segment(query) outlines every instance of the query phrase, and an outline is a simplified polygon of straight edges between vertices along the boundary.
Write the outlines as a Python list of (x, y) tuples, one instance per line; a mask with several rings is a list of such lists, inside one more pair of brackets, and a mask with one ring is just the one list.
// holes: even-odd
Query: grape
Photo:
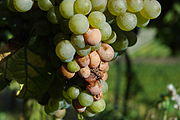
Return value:
[(109, 39), (102, 42), (104, 42), (110, 44), (114, 43), (116, 41), (117, 37), (116, 33), (113, 31)]
[(100, 81), (102, 86), (102, 91), (103, 93), (107, 93), (108, 91), (108, 85), (106, 81), (102, 80)]
[(68, 19), (72, 17), (74, 14), (74, 4), (75, 0), (63, 0), (60, 5), (59, 8), (59, 10), (61, 14), (63, 17)]
[(101, 41), (101, 37), (102, 37), (101, 33), (99, 29), (90, 28), (84, 35), (85, 42), (90, 45), (96, 45)]
[(136, 13), (137, 21), (137, 26), (139, 27), (143, 27), (147, 26), (150, 20), (143, 17), (140, 13)]
[(108, 62), (112, 60), (114, 56), (114, 51), (112, 47), (108, 44), (104, 43), (103, 42), (99, 50), (97, 51), (102, 61)]
[(63, 119), (66, 114), (66, 109), (64, 109), (60, 110), (62, 109), (55, 111), (54, 116), (60, 120), (61, 119)]
[(61, 61), (66, 63), (71, 62), (74, 58), (74, 56), (70, 57), (72, 58), (65, 59), (61, 59)]
[(126, 37), (122, 32), (117, 38), (118, 38), (115, 43), (112, 44), (112, 46), (115, 51), (122, 51), (126, 49), (127, 49), (129, 43)]
[(77, 14), (75, 15), (70, 19), (69, 23), (69, 27), (71, 31), (75, 34), (83, 34), (88, 31), (89, 27), (89, 23), (87, 17), (81, 14)]
[(101, 61), (100, 57), (96, 51), (94, 51), (89, 54), (90, 62), (89, 67), (92, 68), (97, 68), (99, 65)]
[(112, 33), (112, 29), (110, 25), (106, 22), (105, 22), (101, 24), (99, 28), (101, 32), (102, 36), (102, 41), (109, 39)]
[(119, 27), (121, 29), (125, 31), (130, 31), (136, 27), (137, 23), (137, 18), (135, 14), (129, 13), (127, 12), (121, 15), (116, 18), (117, 24)]
[(77, 52), (78, 55), (80, 56), (84, 56), (88, 55), (91, 51), (91, 47), (90, 46), (86, 46), (86, 47), (82, 49), (78, 49)]
[(127, 8), (127, 5), (126, 0), (109, 0), (108, 3), (108, 9), (111, 14), (117, 16), (121, 14), (126, 12)]
[(128, 11), (133, 12), (138, 12), (143, 9), (143, 0), (126, 0), (127, 2)]
[(106, 21), (106, 17), (105, 16), (102, 12), (96, 11), (92, 12), (91, 12), (88, 17), (89, 23), (92, 27), (99, 28), (100, 24), (104, 23)]
[(95, 114), (91, 112), (86, 109), (84, 113), (83, 114), (84, 116), (89, 117), (94, 117), (95, 115)]
[(129, 32), (124, 32), (128, 40), (128, 47), (130, 47), (136, 44), (137, 42), (137, 35), (132, 31), (127, 31)]
[(67, 103), (71, 103), (72, 101), (72, 99), (68, 96), (66, 91), (63, 90), (62, 94), (63, 92), (63, 96), (67, 102)]
[(67, 94), (71, 99), (75, 99), (79, 96), (80, 92), (80, 91), (77, 87), (73, 87), (73, 86), (69, 88), (68, 87)]
[(99, 50), (100, 46), (101, 48), (101, 42), (96, 45), (94, 46), (91, 46), (91, 51), (94, 51)]
[(56, 49), (56, 54), (60, 59), (65, 60), (72, 58), (75, 54), (76, 50), (75, 49), (72, 45), (68, 40), (64, 40), (62, 41), (61, 41), (57, 44)]
[(32, 1), (34, 0), (15, 0), (13, 1), (15, 9), (20, 12), (24, 12), (29, 11), (32, 7), (34, 2)]
[(91, 72), (89, 67), (87, 66), (85, 67), (80, 69), (80, 71), (78, 72), (80, 76), (84, 78), (88, 78), (89, 77)]
[(74, 61), (67, 63), (67, 67), (70, 72), (74, 73), (79, 71), (80, 69), (80, 67), (76, 61), (74, 59)]
[(112, 15), (107, 9), (104, 13), (105, 17), (106, 17), (106, 21), (110, 24), (112, 24), (115, 20), (116, 16)]
[(88, 55), (86, 56), (82, 56), (84, 57), (79, 56), (75, 56), (77, 57), (75, 58), (78, 63), (80, 66), (81, 67), (85, 67), (89, 65), (90, 63), (90, 59)]
[(97, 11), (104, 12), (106, 8), (107, 2), (107, 0), (91, 0), (92, 5), (92, 9), (93, 11)]
[(6, 0), (6, 2), (8, 9), (12, 11), (13, 12), (17, 12), (17, 10), (15, 8), (14, 4), (14, 0)]
[(156, 0), (144, 0), (144, 6), (142, 10), (140, 11), (141, 15), (147, 19), (154, 19), (158, 17), (160, 15), (161, 11), (161, 7), (160, 3)]
[(56, 99), (51, 98), (50, 100), (49, 98), (48, 105), (50, 111), (53, 112), (57, 110), (58, 110), (59, 106), (59, 101)]
[(49, 9), (53, 7), (53, 5), (51, 1), (52, 0), (38, 0), (38, 5), (40, 9), (44, 11), (48, 11)]
[(91, 105), (93, 102), (93, 97), (89, 94), (85, 92), (81, 92), (79, 96), (78, 97), (79, 102), (81, 105), (86, 107)]
[(85, 43), (83, 35), (79, 35), (73, 34), (71, 37), (71, 42), (75, 47), (80, 48), (84, 48), (85, 47)]
[(49, 10), (47, 14), (47, 17), (50, 22), (54, 24), (57, 24), (58, 23), (58, 19), (56, 13), (56, 9), (57, 8), (53, 7), (50, 9)]
[(90, 10), (91, 12), (92, 6), (91, 1), (89, 0), (76, 0), (74, 6), (74, 7), (76, 13), (85, 15), (89, 14)]
[(94, 101), (92, 105), (88, 107), (94, 112), (97, 113), (104, 111), (104, 110), (106, 106), (106, 104), (104, 100), (102, 98), (101, 100), (95, 101)]
[(61, 65), (60, 69), (60, 73), (65, 77), (68, 79), (70, 79), (74, 77), (75, 73), (70, 72), (66, 67), (67, 66)]

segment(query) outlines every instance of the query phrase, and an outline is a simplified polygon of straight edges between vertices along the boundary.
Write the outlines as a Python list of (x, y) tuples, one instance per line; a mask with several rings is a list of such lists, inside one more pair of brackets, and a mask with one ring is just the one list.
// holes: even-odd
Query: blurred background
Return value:
[[(109, 90), (105, 98), (107, 102), (107, 107), (105, 111), (94, 118), (90, 120), (160, 120), (162, 119), (156, 118), (157, 114), (156, 106), (158, 102), (161, 98), (160, 95), (168, 93), (166, 88), (168, 84), (173, 84), (176, 88), (180, 87), (180, 23), (180, 0), (167, 1), (169, 0), (160, 0), (162, 7), (162, 12), (159, 18), (151, 21), (147, 28), (137, 29), (138, 33), (138, 41), (136, 45), (127, 50), (125, 54), (124, 54), (115, 61), (111, 62), (111, 67), (110, 67), (108, 83), (109, 85)], [(4, 90), (0, 92), (0, 120), (14, 120), (23, 119), (22, 115), (24, 111), (23, 106), (23, 101), (19, 99), (16, 99), (15, 95), (17, 86), (16, 83), (12, 83), (9, 87)], [(28, 114), (32, 114), (31, 120), (41, 120), (37, 118), (40, 118), (48, 119), (49, 118), (42, 112), (43, 108), (32, 100), (26, 106), (31, 106)], [(173, 111), (168, 114), (171, 116), (169, 120), (180, 120), (180, 111), (175, 112)], [(75, 120), (75, 112), (67, 112), (68, 115), (65, 118), (65, 120)], [(68, 111), (72, 111), (71, 107)]]

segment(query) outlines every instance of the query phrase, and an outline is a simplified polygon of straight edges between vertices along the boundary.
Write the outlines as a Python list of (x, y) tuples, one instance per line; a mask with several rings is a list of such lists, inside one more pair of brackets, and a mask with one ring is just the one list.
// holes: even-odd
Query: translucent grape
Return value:
[(84, 48), (85, 47), (85, 43), (83, 35), (77, 35), (73, 34), (71, 37), (71, 42), (75, 47), (80, 48)]
[(106, 8), (107, 4), (107, 0), (91, 0), (92, 5), (92, 9), (93, 11), (97, 11), (104, 12)]
[(65, 40), (61, 41), (57, 44), (56, 49), (56, 54), (60, 59), (65, 60), (72, 58), (75, 54), (75, 52), (76, 52), (74, 47), (72, 45), (68, 40)]
[(25, 12), (31, 9), (33, 5), (34, 1), (33, 3), (33, 0), (14, 0), (13, 3), (16, 10), (20, 12)]
[(38, 0), (38, 5), (40, 9), (44, 11), (48, 11), (49, 9), (53, 7), (53, 5), (51, 1), (52, 0)]
[(75, 34), (82, 34), (88, 31), (89, 27), (89, 23), (87, 17), (81, 14), (77, 14), (75, 15), (70, 19), (69, 23), (69, 27), (71, 31)]
[(74, 4), (75, 0), (63, 0), (60, 5), (59, 8), (59, 10), (61, 14), (63, 17), (68, 19), (72, 17), (74, 14)]
[(143, 0), (126, 0), (127, 2), (128, 11), (133, 12), (138, 12), (143, 9)]
[(93, 101), (93, 96), (90, 95), (90, 94), (83, 92), (82, 91), (78, 97), (79, 102), (81, 105), (86, 107), (91, 105), (92, 104), (94, 100)]
[(137, 21), (137, 26), (139, 27), (143, 27), (147, 26), (150, 20), (143, 17), (140, 13), (136, 13)]
[(68, 87), (67, 94), (71, 99), (75, 99), (79, 96), (80, 92), (80, 90), (76, 87), (73, 86), (69, 88)]
[(106, 22), (105, 22), (101, 24), (100, 24), (99, 28), (101, 32), (102, 36), (102, 41), (109, 39), (109, 37), (110, 37), (112, 33), (112, 29), (110, 25)]
[(161, 11), (161, 7), (160, 3), (156, 0), (144, 0), (144, 6), (142, 10), (140, 12), (142, 16), (148, 19), (155, 19), (156, 18), (160, 15)]
[(132, 30), (136, 27), (137, 23), (137, 18), (135, 14), (126, 12), (127, 13), (123, 13), (125, 14), (120, 15), (116, 18), (117, 24), (121, 30), (127, 31), (131, 31)]
[(110, 13), (116, 16), (121, 15), (119, 14), (125, 13), (127, 9), (127, 5), (126, 0), (109, 0), (108, 3), (108, 9)]
[(102, 12), (96, 11), (93, 12), (92, 11), (88, 17), (89, 23), (92, 27), (99, 28), (100, 24), (104, 23), (106, 21), (106, 17), (105, 16)]
[(86, 46), (86, 47), (82, 49), (78, 49), (77, 52), (78, 55), (80, 56), (84, 56), (88, 55), (91, 51), (91, 47), (90, 46)]
[(89, 14), (90, 10), (91, 12), (92, 6), (91, 1), (89, 0), (76, 0), (74, 5), (75, 11), (76, 13), (85, 15)]
[(114, 43), (116, 41), (117, 37), (116, 33), (113, 31), (109, 39), (102, 42), (104, 42), (110, 44)]
[(78, 72), (80, 69), (80, 67), (76, 61), (74, 60), (75, 61), (68, 62), (67, 65), (68, 70), (73, 73)]
[(106, 104), (104, 100), (102, 99), (100, 100), (92, 102), (94, 103), (89, 107), (93, 112), (98, 113), (104, 111), (104, 110), (106, 106)]

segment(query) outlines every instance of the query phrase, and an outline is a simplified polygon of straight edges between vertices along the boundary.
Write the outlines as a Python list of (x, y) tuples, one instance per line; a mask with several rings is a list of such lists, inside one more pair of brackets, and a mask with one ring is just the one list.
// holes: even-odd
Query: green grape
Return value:
[(108, 85), (106, 81), (102, 80), (100, 82), (102, 86), (102, 91), (103, 93), (107, 93), (108, 91)]
[(19, 12), (24, 12), (29, 11), (32, 7), (34, 2), (32, 1), (34, 0), (14, 0), (13, 2), (15, 9)]
[(86, 109), (84, 113), (83, 114), (84, 116), (89, 117), (94, 117), (95, 115), (95, 114), (91, 112)]
[(92, 9), (93, 11), (97, 11), (104, 12), (106, 9), (107, 4), (107, 0), (91, 0), (92, 5)]
[(80, 90), (76, 87), (73, 86), (69, 88), (68, 87), (67, 94), (72, 100), (77, 98), (79, 96), (80, 92)]
[(112, 46), (114, 50), (120, 52), (121, 51), (125, 51), (123, 50), (127, 49), (129, 43), (126, 37), (122, 32), (121, 34), (117, 36), (117, 38), (116, 42), (113, 43)]
[(44, 11), (48, 11), (49, 9), (53, 7), (53, 5), (51, 1), (52, 0), (38, 0), (38, 5), (40, 9)]
[(81, 92), (79, 96), (78, 95), (78, 99), (80, 104), (81, 105), (86, 107), (92, 105), (93, 101), (94, 101), (93, 96), (90, 95), (90, 94), (83, 92)]
[(109, 39), (102, 42), (104, 42), (110, 44), (112, 44), (116, 41), (117, 37), (116, 33), (113, 31)]
[(54, 40), (54, 44), (57, 45), (60, 41), (69, 39), (69, 35), (64, 33), (59, 33), (55, 35)]
[(66, 91), (63, 90), (63, 96), (67, 103), (70, 103), (68, 104), (72, 103), (72, 99), (68, 96)]
[(73, 55), (71, 58), (65, 59), (61, 59), (61, 61), (67, 63), (73, 61), (74, 57)]
[(78, 49), (77, 52), (78, 55), (80, 56), (84, 56), (88, 55), (91, 51), (91, 47), (87, 45), (86, 47), (82, 49)]
[(49, 9), (47, 15), (48, 20), (52, 23), (55, 24), (59, 23), (58, 22), (58, 18), (56, 14), (56, 9), (57, 8), (53, 7)]
[(106, 23), (106, 18), (104, 14), (103, 13), (98, 11), (93, 11), (95, 12), (91, 12), (88, 17), (89, 23), (92, 27), (99, 28), (100, 24), (104, 23), (105, 21)]
[(89, 14), (90, 10), (91, 12), (92, 6), (91, 1), (89, 0), (76, 0), (74, 6), (74, 7), (76, 13), (85, 15)]
[(126, 0), (109, 0), (108, 3), (108, 8), (109, 12), (113, 15), (118, 16), (123, 13), (125, 13), (127, 9), (127, 5)]
[(80, 69), (80, 65), (79, 67), (78, 63), (74, 60), (72, 61), (68, 63), (67, 62), (67, 67), (70, 72), (74, 73), (79, 71)]
[(137, 21), (137, 26), (139, 27), (143, 27), (147, 26), (150, 20), (143, 17), (140, 13), (136, 13)]
[(89, 23), (87, 17), (81, 14), (77, 14), (75, 15), (70, 19), (69, 23), (69, 27), (71, 31), (75, 34), (83, 34), (88, 31), (89, 27)]
[(62, 60), (66, 60), (72, 58), (75, 54), (76, 50), (75, 49), (70, 42), (71, 41), (66, 40), (62, 40), (64, 41), (61, 41), (57, 44), (56, 49), (56, 55)]
[(80, 48), (84, 48), (85, 47), (85, 43), (83, 35), (77, 35), (73, 34), (71, 37), (71, 42), (75, 47)]
[(138, 12), (143, 9), (143, 0), (126, 0), (127, 2), (128, 11), (133, 12)]
[(67, 19), (71, 18), (74, 14), (74, 4), (75, 0), (63, 0), (60, 5), (59, 8), (59, 10), (62, 16)]
[(102, 41), (107, 40), (109, 39), (112, 33), (112, 29), (110, 25), (106, 22), (105, 22), (101, 24), (100, 24), (99, 28), (101, 32), (102, 36)]
[(48, 102), (48, 107), (51, 112), (53, 112), (57, 110), (58, 110), (59, 106), (59, 101), (56, 99), (50, 98)]
[(156, 0), (144, 0), (144, 6), (142, 10), (140, 11), (141, 15), (147, 19), (154, 19), (158, 17), (160, 15), (161, 11), (161, 7), (160, 3)]
[(88, 107), (94, 112), (97, 113), (104, 111), (104, 110), (106, 106), (106, 104), (104, 100), (102, 99), (101, 99), (97, 101), (94, 101), (92, 105)]
[(137, 18), (135, 14), (126, 12), (127, 13), (125, 13), (121, 15), (116, 18), (117, 24), (121, 30), (127, 31), (131, 31), (132, 30), (136, 27), (137, 23)]
[(101, 45), (101, 41), (100, 43), (94, 46), (91, 46), (91, 51), (95, 51), (100, 49)]

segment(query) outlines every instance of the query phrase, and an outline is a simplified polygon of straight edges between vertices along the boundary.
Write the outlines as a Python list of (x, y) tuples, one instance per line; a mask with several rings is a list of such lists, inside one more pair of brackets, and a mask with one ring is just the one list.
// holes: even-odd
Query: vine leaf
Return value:
[[(44, 95), (47, 94), (51, 86), (55, 79), (59, 80), (56, 74), (56, 68), (53, 67), (59, 65), (53, 60), (57, 58), (53, 56), (54, 51), (51, 50), (53, 49), (47, 49), (51, 47), (47, 41), (43, 39), (37, 39), (37, 40), (33, 42), (28, 42), (30, 43), (18, 50), (15, 54), (11, 55), (8, 59), (8, 63), (6, 67), (6, 79), (12, 80), (16, 80), (18, 83), (23, 85), (23, 86), (18, 95), (18, 97), (26, 99), (33, 98), (38, 100), (44, 98)], [(2, 78), (5, 73), (4, 70), (5, 62), (3, 62), (0, 66), (0, 83), (4, 82), (2, 83), (4, 84), (0, 84), (0, 88), (4, 88), (3, 86), (7, 85), (9, 84), (7, 80), (3, 79)], [(63, 89), (63, 84), (59, 84), (59, 88)]]

